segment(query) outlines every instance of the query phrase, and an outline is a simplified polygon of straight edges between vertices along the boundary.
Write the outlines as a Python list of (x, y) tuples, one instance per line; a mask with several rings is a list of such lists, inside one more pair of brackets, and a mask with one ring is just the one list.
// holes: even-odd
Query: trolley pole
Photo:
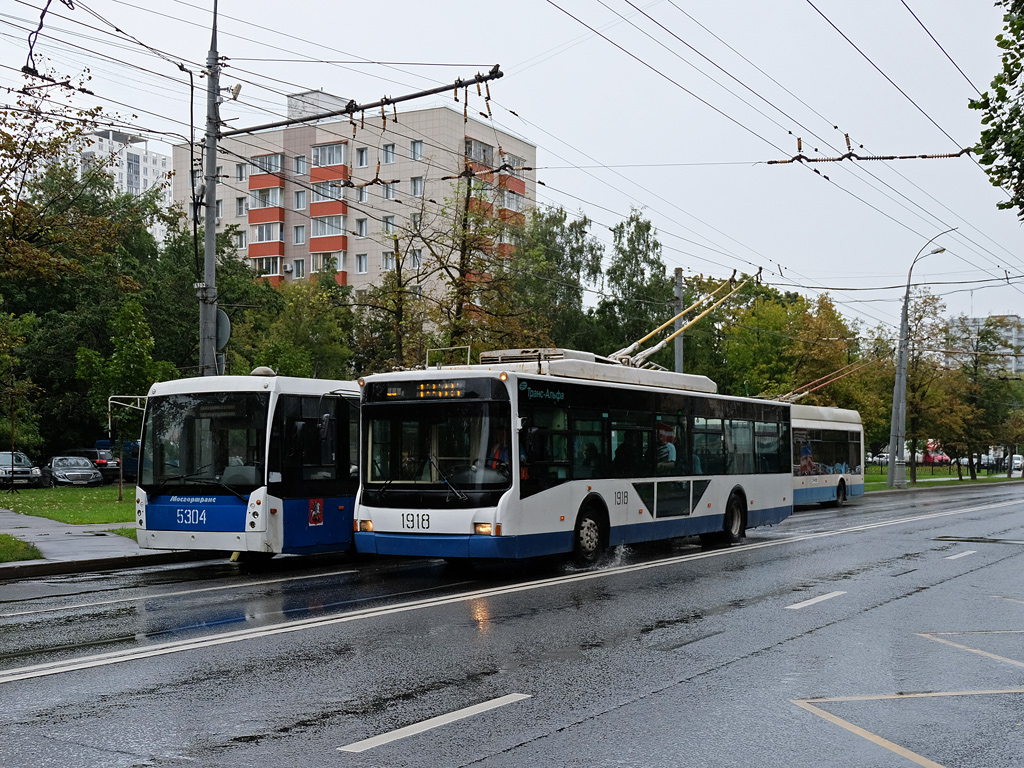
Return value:
[[(683, 310), (683, 299), (682, 268), (676, 267), (674, 271), (674, 313), (678, 315)], [(680, 373), (684, 373), (683, 340), (683, 334), (679, 333), (674, 339), (674, 371)], [(683, 319), (680, 317), (675, 320), (674, 327), (674, 331), (678, 332), (683, 328)]]
[(208, 55), (207, 122), (205, 140), (206, 161), (205, 166), (204, 281), (195, 285), (200, 304), (200, 374), (204, 376), (219, 374), (216, 350), (217, 293), (215, 272), (216, 260), (216, 214), (217, 176), (217, 139), (219, 128), (219, 63), (217, 47), (217, 0), (214, 0), (211, 46)]

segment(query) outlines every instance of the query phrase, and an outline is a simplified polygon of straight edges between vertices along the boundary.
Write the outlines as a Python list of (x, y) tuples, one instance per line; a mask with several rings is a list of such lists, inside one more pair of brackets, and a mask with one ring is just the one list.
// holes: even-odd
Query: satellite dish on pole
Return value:
[(222, 310), (218, 308), (216, 323), (216, 350), (219, 351), (225, 347), (230, 337), (231, 327), (230, 321), (228, 315)]

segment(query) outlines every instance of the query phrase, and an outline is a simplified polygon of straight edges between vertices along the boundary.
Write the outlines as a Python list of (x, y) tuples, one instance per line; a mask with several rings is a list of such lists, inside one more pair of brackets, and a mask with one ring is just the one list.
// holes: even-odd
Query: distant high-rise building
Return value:
[(967, 318), (968, 325), (976, 331), (984, 326), (987, 320), (998, 320), (1000, 334), (1004, 343), (1004, 347), (1000, 350), (1004, 355), (1004, 366), (1006, 370), (1018, 374), (1024, 373), (1024, 322), (1020, 316), (1014, 315), (999, 315), (986, 318)]
[[(460, 201), (449, 200), (459, 176), (468, 166), (476, 172), (472, 194), (496, 217), (522, 217), (537, 188), (531, 174), (523, 169), (535, 166), (536, 147), (526, 140), (446, 106), (409, 111), (388, 110), (384, 119), (381, 114), (329, 119), (218, 140), (217, 229), (236, 225), (235, 241), (240, 255), (273, 283), (302, 280), (330, 268), (337, 283), (363, 291), (379, 282), (381, 275), (396, 268), (395, 236), (409, 249), (401, 254), (408, 274), (417, 270), (424, 257), (413, 242), (421, 227), (426, 228), (446, 203), (456, 207)], [(191, 154), (189, 145), (174, 146), (173, 198), (194, 216), (192, 200), (205, 181), (201, 158)], [(288, 97), (288, 116), (295, 118), (344, 109), (346, 100), (317, 90)], [(497, 242), (495, 251), (507, 253), (507, 247)]]
[[(162, 207), (170, 209), (174, 199), (169, 180), (172, 167), (172, 157), (150, 150), (146, 140), (134, 135), (112, 130), (94, 131), (85, 137), (86, 142), (81, 153), (83, 167), (90, 161), (101, 163), (112, 178), (118, 192), (138, 195), (154, 186), (164, 184), (160, 195)], [(158, 242), (162, 243), (166, 235), (166, 228), (161, 222), (156, 222), (148, 228)]]

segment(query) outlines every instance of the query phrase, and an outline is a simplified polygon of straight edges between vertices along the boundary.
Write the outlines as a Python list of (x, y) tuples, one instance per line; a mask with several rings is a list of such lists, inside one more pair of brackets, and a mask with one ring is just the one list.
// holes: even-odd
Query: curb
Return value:
[(200, 551), (172, 551), (163, 553), (130, 555), (115, 557), (83, 560), (23, 562), (18, 564), (0, 565), (0, 581), (16, 580), (30, 577), (75, 574), (88, 572), (136, 568), (157, 565), (184, 563), (205, 560), (223, 559), (227, 556), (222, 552)]

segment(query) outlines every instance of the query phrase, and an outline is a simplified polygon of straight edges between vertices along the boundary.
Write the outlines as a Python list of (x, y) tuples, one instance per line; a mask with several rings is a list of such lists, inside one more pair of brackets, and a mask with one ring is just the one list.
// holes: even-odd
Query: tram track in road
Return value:
[[(506, 584), (452, 594), (354, 610), (332, 615), (290, 620), (267, 626), (236, 630), (203, 637), (180, 640), (9, 669), (0, 673), (0, 684), (104, 666), (321, 628), (454, 604), (606, 578), (711, 558), (741, 555), (746, 552), (929, 520), (1001, 509), (1021, 504), (1015, 499), (992, 503), (906, 516), (841, 528), (755, 542), (740, 547), (700, 551), (648, 562), (634, 563), (573, 573), (521, 583)], [(450, 588), (461, 585), (449, 583), (443, 586)]]

